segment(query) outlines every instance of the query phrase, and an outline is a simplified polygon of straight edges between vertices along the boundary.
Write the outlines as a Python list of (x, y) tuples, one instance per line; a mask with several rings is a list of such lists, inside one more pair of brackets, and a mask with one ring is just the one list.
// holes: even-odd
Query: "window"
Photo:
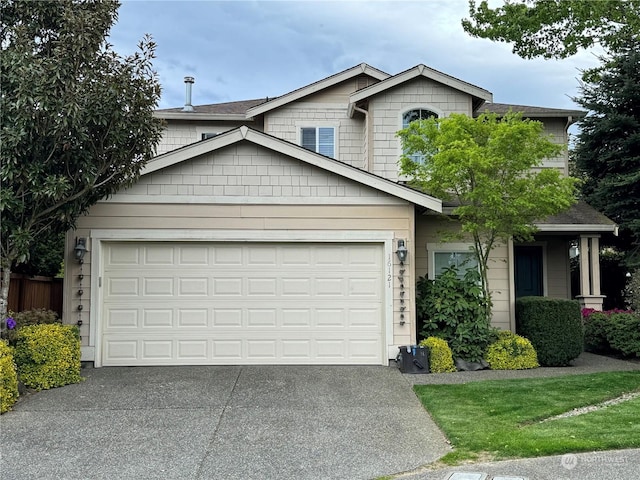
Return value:
[(218, 135), (218, 133), (202, 133), (201, 136), (201, 140), (205, 140), (211, 138), (212, 138)]
[[(431, 118), (438, 118), (438, 114), (430, 110), (421, 108), (417, 108), (408, 111), (403, 114), (402, 119), (402, 129), (408, 127), (411, 122), (419, 120), (423, 120)], [(417, 163), (424, 163), (426, 157), (422, 154), (416, 154), (408, 156), (411, 160)]]
[(300, 132), (301, 146), (305, 148), (326, 156), (333, 158), (335, 158), (335, 127), (303, 127)]
[(440, 251), (438, 252), (434, 252), (434, 278), (441, 274), (446, 269), (453, 266), (457, 267), (458, 271), (458, 277), (462, 279), (468, 270), (477, 269), (478, 265), (477, 261), (473, 252), (466, 251), (462, 252), (458, 251)]

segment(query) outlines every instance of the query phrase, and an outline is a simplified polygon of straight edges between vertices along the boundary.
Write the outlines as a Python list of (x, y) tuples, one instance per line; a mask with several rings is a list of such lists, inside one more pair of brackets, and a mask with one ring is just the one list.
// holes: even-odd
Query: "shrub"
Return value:
[(508, 331), (501, 331), (498, 335), (498, 340), (489, 346), (486, 357), (491, 369), (498, 370), (515, 370), (535, 368), (539, 366), (536, 352), (529, 340), (525, 338)]
[(584, 344), (584, 333), (579, 304), (575, 301), (542, 297), (521, 297), (516, 302), (516, 311), (517, 333), (529, 339), (537, 352), (539, 364), (546, 366), (567, 366), (569, 362), (578, 357), (583, 350)]
[(630, 308), (636, 311), (640, 311), (640, 268), (639, 268), (632, 272), (625, 289), (625, 299)]
[(596, 353), (606, 353), (612, 351), (607, 338), (607, 331), (610, 324), (610, 320), (609, 315), (603, 312), (594, 311), (585, 313), (583, 310), (584, 340), (585, 350)]
[(19, 378), (26, 386), (39, 390), (80, 382), (82, 379), (80, 375), (80, 345), (79, 332), (76, 326), (56, 324), (32, 325), (21, 328), (18, 332), (15, 353), (15, 358), (18, 369)]
[(430, 337), (420, 342), (419, 346), (429, 348), (429, 355), (430, 371), (433, 373), (447, 373), (456, 371), (454, 364), (451, 350), (445, 340), (435, 337)]
[(11, 330), (6, 330), (6, 337), (10, 344), (15, 345), (19, 329), (26, 326), (42, 324), (47, 324), (60, 323), (58, 318), (56, 312), (44, 309), (34, 309), (12, 314), (13, 319), (15, 322), (15, 328)]
[(640, 356), (640, 314), (626, 313), (614, 313), (609, 316), (610, 325), (606, 328), (608, 344), (615, 350), (619, 351), (625, 355), (631, 355)]
[(491, 327), (487, 314), (487, 299), (483, 297), (479, 279), (479, 274), (476, 270), (468, 269), (463, 279), (459, 277), (455, 267), (450, 267), (442, 272), (435, 280), (429, 280), (423, 277), (419, 279), (416, 303), (416, 309), (419, 321), (422, 325), (421, 337), (425, 338), (436, 336), (447, 341), (455, 357), (474, 362), (481, 360), (487, 347), (495, 338), (495, 329)]
[(4, 341), (0, 340), (0, 414), (4, 413), (9, 410), (17, 400), (19, 395), (16, 368), (13, 355), (13, 349)]

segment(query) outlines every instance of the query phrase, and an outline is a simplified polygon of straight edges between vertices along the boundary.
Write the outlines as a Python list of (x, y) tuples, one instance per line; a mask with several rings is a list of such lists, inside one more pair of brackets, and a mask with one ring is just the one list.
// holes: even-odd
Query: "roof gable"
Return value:
[(289, 156), (313, 166), (364, 185), (379, 191), (438, 212), (442, 212), (442, 202), (438, 199), (336, 160), (321, 155), (281, 139), (263, 133), (245, 126), (242, 126), (212, 138), (192, 144), (159, 156), (148, 163), (141, 171), (141, 175), (146, 175), (190, 159), (225, 147), (241, 141), (248, 141), (276, 152)]
[(487, 101), (491, 101), (493, 97), (491, 92), (428, 67), (423, 64), (420, 64), (410, 69), (385, 79), (376, 84), (353, 93), (350, 98), (350, 112), (354, 112), (352, 106), (358, 102), (419, 77), (423, 77), (432, 80), (468, 94), (474, 97), (474, 110)]
[(367, 63), (363, 63), (293, 91), (269, 101), (256, 106), (247, 110), (246, 114), (247, 118), (251, 118), (300, 99), (309, 95), (315, 93), (362, 74), (368, 75), (378, 80), (388, 79), (390, 75), (366, 64)]

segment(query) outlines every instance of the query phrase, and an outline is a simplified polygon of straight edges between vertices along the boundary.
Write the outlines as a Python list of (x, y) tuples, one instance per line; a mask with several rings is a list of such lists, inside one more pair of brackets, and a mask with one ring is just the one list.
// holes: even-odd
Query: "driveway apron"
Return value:
[(196, 367), (155, 367), (83, 369), (85, 382), (26, 396), (0, 419), (0, 479), (110, 479), (114, 478), (149, 479), (327, 479), (338, 478), (367, 479), (412, 469), (435, 460), (449, 451), (446, 441), (397, 369), (379, 366), (200, 366)]

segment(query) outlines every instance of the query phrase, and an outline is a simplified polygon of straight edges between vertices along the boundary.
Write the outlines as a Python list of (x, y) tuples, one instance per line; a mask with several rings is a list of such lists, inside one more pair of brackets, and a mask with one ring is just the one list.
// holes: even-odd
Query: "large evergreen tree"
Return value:
[(73, 226), (76, 219), (98, 200), (135, 181), (146, 161), (152, 158), (162, 130), (161, 122), (152, 116), (160, 95), (160, 86), (152, 66), (155, 46), (149, 38), (142, 41), (138, 52), (124, 59), (114, 52), (106, 41), (110, 28), (116, 20), (119, 3), (114, 0), (60, 0), (34, 1), (0, 0), (0, 77), (1, 81), (0, 110), (0, 142), (2, 146), (2, 161), (0, 165), (0, 263), (3, 271), (0, 294), (0, 322), (5, 318), (11, 267), (25, 261), (37, 239), (55, 235)]
[(620, 225), (620, 236), (616, 243), (627, 255), (627, 263), (640, 264), (640, 39), (636, 37), (628, 40), (613, 51), (610, 57), (604, 58), (600, 67), (585, 72), (579, 96), (574, 100), (590, 112), (580, 123), (581, 129), (575, 151), (576, 166), (584, 178), (583, 191), (586, 200)]

